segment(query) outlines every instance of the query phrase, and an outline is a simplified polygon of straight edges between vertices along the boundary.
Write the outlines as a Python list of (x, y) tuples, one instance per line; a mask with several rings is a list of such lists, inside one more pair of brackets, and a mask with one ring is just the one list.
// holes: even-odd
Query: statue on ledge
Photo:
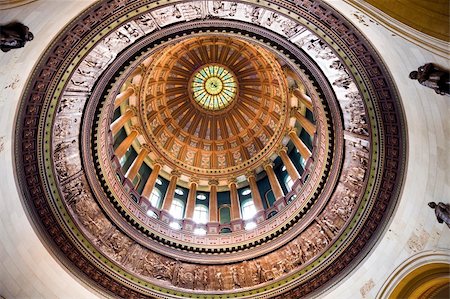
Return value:
[(18, 22), (14, 22), (4, 25), (0, 25), (0, 47), (1, 51), (6, 52), (10, 51), (11, 49), (20, 48), (24, 47), (27, 41), (33, 40), (34, 36), (30, 31), (28, 27)]
[(429, 202), (428, 205), (429, 206), (433, 209), (434, 209), (436, 217), (438, 222), (441, 223), (445, 222), (450, 229), (450, 208), (448, 204), (443, 204), (445, 203), (440, 202), (437, 204), (434, 202)]
[(417, 71), (413, 71), (409, 74), (409, 78), (414, 80), (418, 80), (419, 83), (425, 86), (433, 89), (436, 93), (441, 95), (450, 94), (450, 87), (449, 72), (445, 70), (441, 70), (431, 63), (428, 63), (419, 67)]

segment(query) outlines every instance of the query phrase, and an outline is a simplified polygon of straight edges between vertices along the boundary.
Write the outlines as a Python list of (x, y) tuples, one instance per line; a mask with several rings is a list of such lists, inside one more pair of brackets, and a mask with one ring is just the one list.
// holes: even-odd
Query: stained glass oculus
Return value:
[(222, 66), (214, 65), (209, 65), (202, 68), (194, 74), (192, 82), (193, 99), (202, 107), (209, 110), (220, 110), (230, 105), (235, 98), (236, 97), (237, 85), (234, 75)]

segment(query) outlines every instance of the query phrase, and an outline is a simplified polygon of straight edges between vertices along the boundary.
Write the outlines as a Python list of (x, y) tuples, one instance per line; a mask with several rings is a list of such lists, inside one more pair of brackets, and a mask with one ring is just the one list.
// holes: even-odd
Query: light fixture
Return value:
[(206, 195), (202, 194), (198, 194), (197, 197), (197, 199), (202, 200), (206, 200), (207, 196), (206, 198)]
[(244, 190), (240, 193), (244, 196), (249, 195), (251, 192), (251, 190), (247, 188), (247, 189)]

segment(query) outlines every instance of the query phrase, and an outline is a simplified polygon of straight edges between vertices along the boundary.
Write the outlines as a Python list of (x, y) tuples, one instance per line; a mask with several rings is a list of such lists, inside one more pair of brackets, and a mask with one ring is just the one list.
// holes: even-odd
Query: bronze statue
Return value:
[(425, 86), (433, 89), (437, 93), (443, 95), (450, 94), (450, 87), (449, 72), (444, 70), (440, 69), (431, 63), (428, 63), (419, 67), (417, 71), (413, 71), (409, 74), (409, 78), (415, 80), (417, 79), (419, 83)]
[(34, 35), (30, 32), (28, 27), (18, 22), (13, 22), (5, 25), (0, 25), (0, 48), (3, 52), (7, 52), (12, 49), (24, 47), (25, 43), (34, 39)]
[(450, 206), (441, 202), (440, 201), (437, 205), (435, 202), (429, 202), (428, 205), (429, 206), (433, 209), (434, 209), (436, 217), (438, 222), (441, 223), (445, 222), (450, 229)]

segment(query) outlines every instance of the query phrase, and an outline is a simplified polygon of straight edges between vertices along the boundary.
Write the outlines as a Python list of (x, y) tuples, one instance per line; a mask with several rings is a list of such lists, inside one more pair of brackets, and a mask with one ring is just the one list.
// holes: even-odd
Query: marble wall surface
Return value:
[(94, 1), (65, 1), (55, 0), (53, 1), (36, 1), (20, 7), (0, 11), (0, 18), (3, 24), (14, 20), (20, 21), (29, 27), (35, 38), (23, 48), (5, 53), (0, 53), (0, 166), (1, 172), (0, 191), (0, 295), (6, 298), (91, 298), (98, 297), (83, 286), (59, 264), (41, 242), (29, 221), (17, 190), (14, 172), (13, 133), (17, 106), (27, 79), (40, 55), (62, 27)]

